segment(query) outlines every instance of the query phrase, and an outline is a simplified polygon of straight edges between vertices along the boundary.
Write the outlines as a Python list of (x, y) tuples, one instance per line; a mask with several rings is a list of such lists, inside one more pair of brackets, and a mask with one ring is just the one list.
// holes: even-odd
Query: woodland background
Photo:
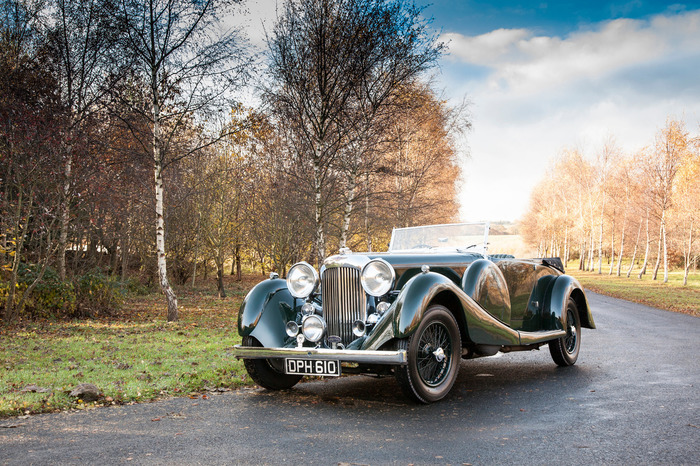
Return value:
[[(458, 203), (479, 201), (458, 198), (465, 135), (471, 127), (467, 105), (449, 105), (429, 79), (446, 47), (433, 34), (421, 9), (399, 0), (292, 0), (282, 4), (264, 54), (255, 55), (240, 32), (227, 26), (244, 8), (240, 1), (132, 0), (1, 0), (0, 13), (0, 304), (4, 322), (40, 317), (83, 317), (111, 313), (125, 293), (138, 293), (160, 288), (167, 298), (167, 320), (178, 320), (178, 300), (171, 284), (194, 287), (196, 280), (215, 277), (219, 296), (226, 297), (225, 274), (240, 281), (244, 272), (285, 274), (290, 265), (302, 259), (314, 264), (343, 246), (356, 250), (384, 250), (393, 227), (457, 221)], [(669, 268), (683, 267), (685, 280), (697, 263), (700, 214), (700, 159), (697, 135), (691, 134), (681, 119), (669, 119), (641, 151), (624, 155), (612, 137), (591, 155), (578, 148), (566, 149), (553, 161), (531, 196), (531, 205), (519, 225), (523, 240), (543, 256), (559, 256), (583, 269), (619, 275), (668, 279)]]
[[(239, 31), (226, 27), (231, 17), (242, 12), (238, 1), (130, 0), (3, 0), (0, 9), (0, 292), (4, 321), (45, 316), (93, 316), (111, 311), (123, 290), (139, 292), (158, 285), (167, 298), (169, 321), (178, 320), (177, 298), (170, 281), (183, 286), (216, 273), (219, 296), (225, 296), (223, 275), (231, 274), (240, 280), (243, 269), (283, 274), (298, 259), (313, 262), (343, 246), (368, 250), (385, 248), (392, 227), (454, 221), (457, 212), (458, 140), (469, 127), (464, 106), (449, 106), (434, 90), (428, 78), (443, 50), (418, 8), (404, 2), (359, 0), (291, 1), (283, 4), (264, 55), (253, 55)], [(259, 106), (244, 106), (240, 96), (252, 88)]]

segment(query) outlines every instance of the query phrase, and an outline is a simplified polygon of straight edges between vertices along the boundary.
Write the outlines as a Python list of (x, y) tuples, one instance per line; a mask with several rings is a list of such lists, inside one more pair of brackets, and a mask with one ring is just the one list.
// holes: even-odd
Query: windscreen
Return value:
[(401, 228), (393, 230), (392, 237), (389, 248), (389, 252), (428, 249), (466, 249), (485, 252), (486, 245), (488, 240), (488, 223), (464, 223)]

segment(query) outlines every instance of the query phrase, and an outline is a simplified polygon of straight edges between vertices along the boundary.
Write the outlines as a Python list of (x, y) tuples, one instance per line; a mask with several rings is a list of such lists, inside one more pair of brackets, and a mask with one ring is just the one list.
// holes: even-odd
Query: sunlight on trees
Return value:
[[(662, 264), (666, 283), (670, 266), (683, 267), (685, 285), (691, 267), (696, 267), (700, 255), (697, 239), (700, 199), (700, 139), (686, 131), (684, 122), (669, 118), (655, 136), (652, 144), (635, 154), (622, 155), (609, 138), (601, 147), (595, 159), (586, 158), (577, 150), (566, 150), (553, 162), (544, 178), (532, 192), (529, 209), (522, 221), (522, 231), (527, 242), (536, 248), (540, 256), (560, 256), (566, 260), (579, 258), (579, 269), (603, 273), (603, 263), (609, 264), (608, 274), (622, 275), (622, 262), (629, 263), (626, 276), (630, 277), (634, 268), (639, 266), (638, 278), (642, 278), (653, 262), (651, 279), (656, 280)], [(572, 244), (571, 237), (579, 239)]]

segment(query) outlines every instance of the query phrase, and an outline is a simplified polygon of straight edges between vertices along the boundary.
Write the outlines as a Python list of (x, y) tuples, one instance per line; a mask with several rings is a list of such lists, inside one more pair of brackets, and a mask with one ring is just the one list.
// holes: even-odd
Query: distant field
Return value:
[(495, 235), (491, 234), (489, 237), (489, 253), (496, 254), (511, 254), (519, 258), (528, 258), (536, 256), (536, 251), (526, 245), (520, 235)]

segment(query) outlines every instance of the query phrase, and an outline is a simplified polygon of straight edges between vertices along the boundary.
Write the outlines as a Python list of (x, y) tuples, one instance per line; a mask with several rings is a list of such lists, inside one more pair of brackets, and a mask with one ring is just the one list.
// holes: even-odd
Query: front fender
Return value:
[(574, 277), (567, 275), (562, 275), (557, 277), (548, 295), (542, 317), (542, 322), (545, 329), (550, 330), (559, 330), (567, 328), (564, 315), (569, 297), (573, 298), (576, 303), (579, 314), (582, 327), (594, 329), (596, 328), (585, 294), (580, 284)]
[(240, 307), (238, 319), (238, 331), (241, 336), (251, 336), (255, 338), (265, 347), (278, 347), (283, 346), (286, 337), (285, 326), (288, 321), (294, 319), (295, 300), (288, 291), (286, 281), (281, 279), (273, 279), (261, 282), (249, 291)]
[(393, 322), (393, 332), (395, 337), (400, 338), (404, 338), (410, 335), (417, 329), (430, 302), (441, 292), (450, 289), (454, 290), (456, 287), (453, 282), (446, 277), (440, 274), (432, 272), (418, 274), (409, 280), (404, 286), (395, 303), (394, 317)]

